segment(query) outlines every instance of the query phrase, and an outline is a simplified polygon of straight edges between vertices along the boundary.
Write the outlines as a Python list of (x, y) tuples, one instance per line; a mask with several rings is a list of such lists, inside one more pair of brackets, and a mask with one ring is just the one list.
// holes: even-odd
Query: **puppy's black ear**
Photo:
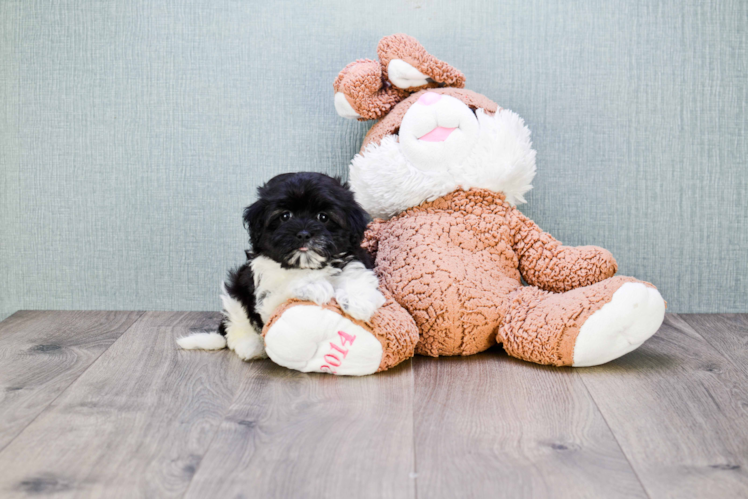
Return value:
[(251, 246), (254, 252), (259, 251), (259, 244), (264, 230), (267, 206), (267, 204), (264, 200), (260, 199), (244, 209), (243, 216), (244, 226), (249, 233)]
[(355, 202), (355, 206), (349, 211), (347, 220), (351, 241), (351, 245), (356, 248), (359, 248), (363, 239), (368, 223), (369, 215)]

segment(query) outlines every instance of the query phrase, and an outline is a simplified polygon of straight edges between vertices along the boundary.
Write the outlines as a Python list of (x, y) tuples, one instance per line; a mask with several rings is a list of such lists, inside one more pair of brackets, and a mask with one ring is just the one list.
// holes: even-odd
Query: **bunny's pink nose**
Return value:
[(428, 106), (434, 104), (440, 100), (442, 96), (439, 94), (432, 92), (427, 92), (420, 97), (417, 102), (420, 104)]

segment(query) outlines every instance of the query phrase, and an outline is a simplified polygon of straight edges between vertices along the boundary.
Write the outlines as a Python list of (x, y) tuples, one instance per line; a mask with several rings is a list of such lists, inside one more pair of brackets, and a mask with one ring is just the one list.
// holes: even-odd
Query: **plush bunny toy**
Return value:
[(614, 277), (618, 264), (608, 251), (595, 246), (569, 247), (561, 244), (515, 208), (530, 188), (536, 166), (529, 131), (519, 116), (479, 94), (463, 89), (464, 75), (428, 54), (414, 38), (401, 34), (383, 38), (378, 46), (379, 61), (360, 60), (345, 67), (334, 83), (337, 112), (347, 118), (380, 119), (366, 135), (361, 150), (350, 165), (350, 182), (358, 201), (376, 219), (370, 224), (364, 245), (372, 253), (386, 302), (367, 324), (347, 316), (334, 302), (323, 306), (291, 300), (279, 308), (264, 329), (267, 353), (272, 360), (291, 369), (350, 375), (363, 375), (385, 370), (418, 353), (427, 356), (470, 355), (500, 343), (511, 356), (539, 364), (582, 367), (603, 364), (636, 349), (660, 328), (666, 305), (655, 286), (629, 277)]

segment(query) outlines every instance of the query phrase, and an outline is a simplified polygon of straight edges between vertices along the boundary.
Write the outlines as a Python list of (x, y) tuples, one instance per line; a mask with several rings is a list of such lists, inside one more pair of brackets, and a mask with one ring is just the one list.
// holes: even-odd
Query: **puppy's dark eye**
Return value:
[(327, 214), (323, 212), (322, 212), (317, 215), (317, 219), (321, 222), (323, 223), (327, 222), (329, 218)]
[(287, 211), (285, 212), (284, 212), (280, 215), (280, 219), (282, 222), (286, 222), (290, 220), (293, 216), (293, 215), (291, 212)]

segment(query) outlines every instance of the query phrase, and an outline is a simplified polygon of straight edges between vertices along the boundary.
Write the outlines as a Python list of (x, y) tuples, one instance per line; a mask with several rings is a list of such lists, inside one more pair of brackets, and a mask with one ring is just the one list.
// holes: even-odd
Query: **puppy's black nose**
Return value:
[(308, 231), (307, 230), (303, 230), (299, 232), (298, 232), (296, 236), (297, 238), (300, 242), (304, 242), (308, 241), (312, 238), (312, 234)]

